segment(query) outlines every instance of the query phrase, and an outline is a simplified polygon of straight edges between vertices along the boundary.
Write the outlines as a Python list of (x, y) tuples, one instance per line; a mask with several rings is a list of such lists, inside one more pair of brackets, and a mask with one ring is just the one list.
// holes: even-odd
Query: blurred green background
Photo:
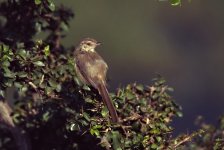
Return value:
[(86, 37), (92, 37), (103, 43), (97, 50), (103, 57), (109, 65), (108, 79), (109, 77), (109, 89), (112, 93), (117, 88), (131, 82), (136, 82), (146, 84), (150, 84), (153, 77), (158, 73), (165, 77), (169, 85), (175, 88), (173, 96), (177, 101), (183, 107), (184, 117), (180, 119), (176, 119), (174, 125), (177, 132), (183, 132), (190, 131), (196, 128), (194, 125), (194, 121), (198, 115), (203, 115), (208, 123), (215, 123), (220, 115), (224, 112), (223, 108), (224, 104), (224, 93), (223, 89), (224, 81), (224, 20), (223, 13), (224, 15), (224, 1), (216, 1), (194, 0), (190, 3), (186, 0), (183, 0), (182, 6), (172, 7), (168, 1), (146, 0), (137, 1), (135, 0), (115, 0), (111, 1), (99, 0), (77, 0), (73, 1), (65, 0), (56, 0), (57, 4), (62, 3), (75, 11), (75, 18), (71, 23), (71, 28), (63, 42), (68, 47), (78, 44), (80, 40)]

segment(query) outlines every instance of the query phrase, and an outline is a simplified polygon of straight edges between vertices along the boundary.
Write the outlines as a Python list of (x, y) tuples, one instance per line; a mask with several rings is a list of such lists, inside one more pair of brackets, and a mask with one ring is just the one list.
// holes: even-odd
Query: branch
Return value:
[(27, 141), (27, 139), (25, 135), (21, 133), (21, 129), (15, 125), (10, 115), (12, 112), (12, 110), (8, 104), (8, 103), (1, 101), (0, 102), (0, 124), (1, 124), (7, 128), (11, 133), (13, 137), (16, 142), (18, 149), (19, 150), (29, 150), (29, 145)]

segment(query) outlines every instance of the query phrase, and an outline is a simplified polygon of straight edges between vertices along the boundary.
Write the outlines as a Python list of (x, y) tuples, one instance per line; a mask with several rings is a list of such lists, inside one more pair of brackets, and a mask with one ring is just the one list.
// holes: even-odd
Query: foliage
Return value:
[[(69, 26), (69, 21), (74, 15), (72, 11), (62, 6), (56, 7), (51, 0), (8, 0), (0, 3), (0, 101), (0, 149), (14, 150), (22, 143), (27, 143), (26, 148), (19, 147), (22, 149), (42, 149), (46, 150), (51, 149), (113, 149), (117, 150), (126, 149), (176, 149), (202, 132), (200, 131), (187, 135), (181, 135), (176, 138), (171, 137), (173, 129), (170, 124), (175, 116), (182, 116), (180, 107), (177, 105), (169, 94), (172, 88), (168, 87), (164, 79), (160, 77), (154, 79), (151, 86), (146, 86), (139, 84), (130, 84), (123, 88), (119, 88), (117, 92), (110, 94), (116, 106), (121, 122), (116, 124), (111, 123), (108, 111), (102, 104), (101, 98), (95, 89), (80, 84), (76, 76), (74, 69), (74, 61), (70, 49), (66, 49), (61, 43), (61, 39), (65, 37), (65, 32)], [(7, 94), (8, 89), (13, 87), (17, 89), (16, 101), (11, 110), (8, 103), (12, 101)], [(40, 33), (45, 33), (45, 37), (40, 40), (35, 39), (36, 35)]]
[(198, 124), (203, 131), (204, 129), (204, 132), (201, 137), (199, 137), (195, 138), (192, 142), (184, 146), (183, 149), (208, 149), (219, 150), (223, 150), (224, 148), (224, 116), (221, 116), (217, 125), (216, 126), (209, 124), (205, 123), (205, 121), (203, 121), (203, 117), (199, 116), (197, 120), (196, 119), (196, 124)]

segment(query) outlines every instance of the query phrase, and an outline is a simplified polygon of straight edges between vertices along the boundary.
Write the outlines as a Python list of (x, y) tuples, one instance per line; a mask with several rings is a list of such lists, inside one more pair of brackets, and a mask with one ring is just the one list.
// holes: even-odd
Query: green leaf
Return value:
[(135, 98), (135, 95), (130, 91), (128, 91), (124, 94), (126, 94), (126, 98), (129, 100), (131, 100)]
[(89, 114), (88, 114), (84, 112), (83, 115), (84, 118), (88, 121), (90, 121), (90, 117)]
[(176, 6), (181, 5), (181, 0), (171, 0), (171, 4), (172, 6)]
[(54, 90), (50, 87), (46, 87), (45, 89), (45, 93), (48, 95)]
[(54, 11), (55, 10), (55, 6), (53, 2), (51, 1), (53, 0), (48, 0), (49, 4), (49, 6), (48, 6), (51, 11)]
[(20, 90), (22, 92), (26, 92), (28, 90), (27, 86), (23, 86)]
[(15, 82), (14, 85), (14, 86), (18, 88), (22, 88), (22, 86), (19, 82)]
[(176, 113), (178, 117), (183, 117), (183, 113), (179, 111), (177, 112)]
[(85, 97), (85, 102), (88, 103), (94, 103), (94, 102), (91, 98), (87, 97), (86, 99)]
[(41, 31), (42, 26), (41, 23), (37, 22), (36, 21), (35, 26), (36, 34), (40, 33)]
[(113, 145), (113, 149), (118, 150), (122, 150), (120, 143), (121, 145), (120, 140), (120, 136), (121, 136), (119, 132), (117, 131), (112, 131), (112, 135)]
[(105, 107), (104, 106), (101, 112), (101, 114), (103, 117), (107, 117), (109, 112), (107, 108)]
[(7, 53), (9, 50), (9, 46), (5, 45), (3, 45), (3, 53)]
[(27, 72), (21, 71), (22, 72), (18, 72), (17, 75), (18, 77), (23, 78), (27, 77)]
[(162, 137), (158, 136), (157, 135), (156, 139), (159, 143), (162, 139)]
[(90, 133), (93, 135), (99, 136), (100, 134), (99, 130), (97, 130), (103, 127), (100, 125), (96, 125), (92, 127), (91, 126)]
[(60, 92), (61, 90), (61, 84), (57, 84), (56, 89), (57, 92)]
[(41, 61), (37, 61), (32, 63), (35, 65), (38, 66), (45, 66), (45, 64)]
[(4, 73), (3, 73), (5, 77), (12, 78), (16, 77), (14, 76), (16, 75), (7, 68), (2, 68), (4, 69)]
[(144, 86), (141, 84), (140, 84), (136, 86), (136, 89), (142, 92), (144, 90)]
[(82, 88), (87, 91), (91, 91), (91, 89), (86, 85), (85, 84)]
[(51, 87), (57, 88), (58, 83), (52, 79), (51, 78), (48, 82)]
[(47, 122), (49, 119), (51, 115), (50, 116), (50, 112), (45, 112), (42, 117), (43, 121)]
[(90, 132), (93, 136), (94, 135), (99, 136), (100, 134), (99, 130), (92, 128), (91, 127)]
[(0, 96), (4, 97), (4, 95), (5, 95), (3, 90), (0, 90)]
[(50, 46), (48, 45), (44, 47), (44, 52), (45, 56), (49, 56), (50, 52)]
[(6, 87), (11, 87), (13, 84), (13, 79), (9, 79), (5, 81), (4, 84)]
[(35, 4), (37, 5), (41, 4), (41, 0), (35, 0)]
[(2, 59), (3, 61), (7, 60), (12, 61), (13, 60), (12, 57), (11, 57), (7, 54), (8, 55), (3, 55)]
[(62, 22), (61, 25), (61, 26), (64, 31), (68, 31), (69, 27), (64, 23), (66, 22)]
[(102, 128), (102, 125), (94, 125), (93, 127), (94, 129), (98, 129)]
[(80, 131), (80, 126), (76, 123), (74, 123), (70, 125), (70, 130), (73, 131)]
[(84, 126), (89, 126), (89, 123), (85, 120), (80, 119), (79, 122)]
[(10, 62), (7, 60), (6, 60), (1, 63), (2, 65), (2, 67), (9, 67), (10, 66)]
[(151, 146), (152, 149), (157, 149), (158, 148), (158, 144), (157, 146), (154, 142)]
[(22, 49), (21, 49), (17, 51), (17, 54), (25, 60), (27, 58), (27, 54), (26, 50)]

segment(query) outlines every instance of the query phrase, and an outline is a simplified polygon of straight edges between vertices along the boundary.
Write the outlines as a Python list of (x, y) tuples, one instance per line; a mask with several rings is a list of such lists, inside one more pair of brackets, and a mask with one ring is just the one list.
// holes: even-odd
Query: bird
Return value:
[(108, 92), (106, 85), (107, 85), (106, 80), (106, 76), (108, 68), (107, 64), (99, 54), (95, 51), (96, 47), (100, 45), (101, 43), (92, 38), (84, 38), (75, 49), (74, 53), (75, 69), (77, 75), (83, 84), (89, 85), (96, 89), (99, 93), (102, 98), (103, 102), (106, 106), (109, 111), (110, 117), (111, 115), (112, 122), (117, 123), (119, 120), (117, 112), (113, 104)]

